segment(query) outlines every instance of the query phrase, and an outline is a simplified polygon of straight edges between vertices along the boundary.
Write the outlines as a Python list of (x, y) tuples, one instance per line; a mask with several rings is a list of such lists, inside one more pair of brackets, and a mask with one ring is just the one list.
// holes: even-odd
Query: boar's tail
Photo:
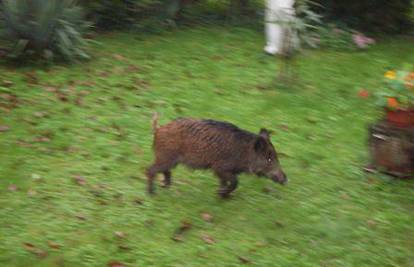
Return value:
[(154, 133), (158, 128), (158, 121), (159, 115), (156, 111), (153, 115), (151, 122), (152, 126), (152, 129)]

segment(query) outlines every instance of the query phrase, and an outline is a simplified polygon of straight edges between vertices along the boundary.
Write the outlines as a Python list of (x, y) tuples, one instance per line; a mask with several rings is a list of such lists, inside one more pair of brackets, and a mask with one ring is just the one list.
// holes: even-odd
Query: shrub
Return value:
[(4, 0), (1, 4), (2, 23), (4, 28), (4, 37), (12, 43), (11, 56), (21, 58), (24, 56), (41, 56), (50, 59), (56, 57), (60, 57), (66, 60), (82, 59), (89, 58), (84, 50), (86, 43), (81, 34), (88, 28), (88, 24), (84, 21), (82, 9), (72, 0), (34, 0), (30, 1), (20, 0)]
[(88, 0), (83, 3), (88, 12), (88, 17), (93, 20), (98, 28), (107, 30), (116, 29), (132, 28), (141, 23), (145, 24), (144, 20), (149, 20), (154, 22), (159, 21), (159, 17), (165, 15), (166, 11), (165, 4), (166, 0)]
[(347, 1), (333, 0), (315, 0), (323, 6), (321, 10), (327, 19), (332, 21), (344, 23), (349, 27), (358, 29), (363, 31), (378, 32), (402, 32), (407, 30), (407, 27), (410, 23), (410, 16), (413, 6), (413, 0), (351, 0)]
[(88, 11), (89, 18), (94, 21), (97, 27), (104, 30), (121, 29), (142, 29), (146, 30), (165, 25), (165, 22), (170, 22), (191, 23), (227, 21), (230, 17), (236, 22), (249, 20), (253, 19), (257, 20), (259, 11), (264, 12), (263, 0), (167, 0), (87, 0), (82, 3)]

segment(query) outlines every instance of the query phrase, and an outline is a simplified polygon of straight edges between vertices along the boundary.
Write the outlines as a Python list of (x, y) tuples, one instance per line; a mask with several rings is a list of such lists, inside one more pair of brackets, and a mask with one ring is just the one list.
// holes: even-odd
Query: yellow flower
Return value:
[(387, 71), (384, 75), (385, 78), (393, 80), (396, 79), (396, 72), (394, 71)]

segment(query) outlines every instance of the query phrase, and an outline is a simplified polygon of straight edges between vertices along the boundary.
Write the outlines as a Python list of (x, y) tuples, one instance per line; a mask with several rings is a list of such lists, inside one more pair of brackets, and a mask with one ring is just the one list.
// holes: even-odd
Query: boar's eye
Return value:
[(267, 162), (270, 163), (271, 163), (273, 159), (272, 160), (272, 156), (270, 153), (267, 157)]

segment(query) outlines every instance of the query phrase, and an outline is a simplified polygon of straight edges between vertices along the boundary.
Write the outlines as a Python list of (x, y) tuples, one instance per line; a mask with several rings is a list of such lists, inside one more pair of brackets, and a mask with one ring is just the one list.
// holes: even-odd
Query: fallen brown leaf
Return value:
[(144, 200), (140, 198), (136, 198), (135, 200), (134, 198), (134, 203), (139, 205), (143, 205), (144, 201)]
[(239, 257), (240, 262), (244, 264), (248, 264), (251, 263), (251, 260), (243, 256), (239, 256), (238, 259)]
[(79, 85), (84, 86), (91, 87), (96, 86), (96, 83), (93, 81), (82, 81), (84, 82), (80, 82)]
[(179, 229), (181, 232), (184, 231), (191, 229), (192, 225), (191, 222), (184, 220), (181, 223), (181, 225)]
[(16, 95), (7, 93), (3, 93), (1, 94), (0, 95), (0, 99), (1, 97), (2, 101), (0, 101), (0, 107), (6, 111), (10, 111), (12, 109), (17, 107), (19, 103), (19, 101)]
[(16, 191), (17, 191), (17, 186), (13, 184), (11, 185), (9, 185), (8, 190), (13, 192)]
[(77, 175), (73, 177), (74, 181), (79, 185), (83, 186), (87, 183), (86, 182), (85, 178), (79, 175)]
[(63, 102), (67, 102), (68, 100), (68, 98), (66, 94), (62, 92), (57, 92), (57, 93), (56, 95), (59, 100)]
[(9, 130), (11, 128), (9, 126), (5, 125), (0, 125), (0, 132), (5, 132)]
[(290, 129), (291, 128), (287, 125), (285, 124), (281, 124), (280, 123), (279, 128), (285, 131), (289, 131)]
[(144, 221), (144, 225), (147, 227), (150, 227), (154, 225), (154, 220), (150, 219), (148, 219)]
[(276, 219), (275, 224), (277, 227), (284, 227), (284, 224), (281, 222), (277, 220)]
[(213, 216), (211, 214), (207, 213), (202, 213), (201, 216), (204, 221), (208, 222), (212, 222), (213, 220)]
[(318, 118), (309, 116), (305, 118), (308, 122), (315, 124), (318, 122)]
[(121, 61), (125, 61), (126, 58), (122, 55), (118, 54), (114, 54), (113, 57), (115, 59)]
[(22, 147), (28, 147), (26, 148), (33, 147), (33, 145), (28, 143), (28, 142), (23, 141), (19, 140), (15, 142), (17, 143), (16, 144)]
[(10, 87), (14, 85), (15, 84), (11, 81), (7, 80), (3, 80), (2, 82), (2, 86), (6, 87)]
[(208, 244), (212, 244), (216, 243), (215, 239), (210, 236), (206, 234), (203, 234), (201, 237), (201, 238), (204, 242)]
[(35, 112), (33, 115), (38, 118), (42, 118), (47, 116), (47, 112), (43, 111), (37, 111), (39, 112)]
[(74, 101), (75, 105), (80, 106), (84, 105), (83, 104), (83, 100), (81, 96), (77, 96), (75, 100)]
[(80, 220), (81, 220), (85, 221), (86, 219), (85, 215), (79, 213), (74, 216), (79, 219)]
[(89, 95), (91, 92), (87, 90), (82, 90), (78, 92), (78, 95), (83, 97), (84, 96)]
[(31, 85), (35, 85), (38, 84), (38, 78), (36, 72), (32, 71), (33, 72), (29, 72), (25, 73), (26, 81), (27, 83)]
[(104, 78), (110, 76), (111, 72), (107, 71), (102, 71), (98, 73), (99, 76)]
[(126, 265), (124, 265), (124, 264), (117, 261), (112, 261), (108, 263), (107, 266), (110, 267), (126, 267)]
[(256, 89), (261, 90), (265, 90), (269, 88), (269, 85), (265, 85), (259, 84), (261, 85), (256, 85)]
[(256, 246), (259, 247), (266, 247), (267, 245), (268, 244), (262, 241), (258, 241), (257, 243), (256, 241)]
[(376, 226), (378, 223), (374, 220), (370, 219), (366, 221), (369, 227), (371, 227), (371, 228)]
[(32, 244), (27, 242), (26, 242), (24, 243), (23, 244), (24, 248), (29, 252), (30, 252), (36, 255), (40, 258), (44, 258), (48, 255), (47, 251), (43, 250), (39, 248), (38, 248)]
[(140, 71), (140, 68), (138, 66), (131, 64), (126, 68), (127, 73), (128, 72), (136, 72)]
[(48, 92), (56, 93), (58, 91), (57, 87), (53, 86), (48, 86), (44, 87), (44, 90)]
[(220, 61), (224, 59), (225, 58), (219, 55), (215, 55), (210, 58), (215, 61)]
[(185, 240), (184, 239), (182, 235), (181, 234), (177, 234), (173, 236), (172, 239), (173, 240), (177, 242), (181, 242)]
[(35, 247), (33, 244), (26, 242), (24, 243), (23, 244), (24, 248), (28, 251), (32, 251), (36, 248)]
[(61, 247), (61, 245), (53, 241), (48, 241), (48, 246), (53, 249), (60, 249)]
[(43, 136), (39, 136), (41, 137), (37, 137), (33, 139), (33, 142), (37, 142), (42, 143), (49, 142), (51, 141), (50, 138)]
[(124, 232), (120, 231), (115, 231), (114, 234), (116, 237), (122, 239), (126, 237), (126, 234)]
[(180, 227), (176, 230), (172, 238), (175, 241), (183, 241), (183, 237), (182, 234), (190, 229), (191, 229), (192, 225), (191, 222), (184, 220), (181, 223)]
[(119, 249), (124, 250), (131, 250), (129, 249), (131, 248), (126, 245), (122, 244), (118, 246)]

